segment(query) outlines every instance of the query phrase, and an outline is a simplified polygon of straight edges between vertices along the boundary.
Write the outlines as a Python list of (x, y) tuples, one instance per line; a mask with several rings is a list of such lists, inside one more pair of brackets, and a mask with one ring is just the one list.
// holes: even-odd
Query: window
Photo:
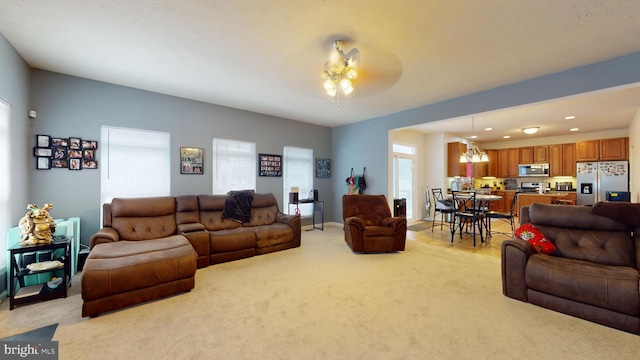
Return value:
[[(6, 262), (7, 258), (6, 254), (7, 246), (7, 239), (6, 235), (9, 228), (9, 181), (8, 174), (10, 173), (9, 166), (9, 105), (0, 100), (0, 254), (0, 269), (5, 269), (7, 264)], [(5, 271), (0, 271), (1, 274)]]
[(102, 126), (101, 131), (101, 203), (108, 203), (115, 197), (130, 197), (163, 196), (170, 195), (170, 133), (143, 130)]
[(257, 164), (256, 147), (255, 143), (227, 139), (213, 138), (213, 187), (212, 194), (225, 194), (231, 190), (241, 190), (256, 189), (256, 178)]
[[(311, 149), (285, 146), (283, 150), (283, 205), (288, 207), (289, 199), (289, 193), (292, 187), (299, 187), (299, 199), (310, 198), (309, 194), (313, 187), (313, 175), (314, 171), (313, 154), (313, 150)], [(300, 206), (301, 215), (306, 216), (312, 215), (313, 209), (312, 205), (306, 206)]]

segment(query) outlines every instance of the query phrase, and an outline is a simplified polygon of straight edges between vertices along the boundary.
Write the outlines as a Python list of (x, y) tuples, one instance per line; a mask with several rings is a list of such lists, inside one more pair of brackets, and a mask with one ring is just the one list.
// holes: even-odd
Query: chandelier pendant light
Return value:
[[(489, 160), (488, 155), (484, 152), (479, 149), (474, 143), (469, 143), (471, 144), (467, 144), (467, 151), (461, 154), (459, 161), (461, 163), (469, 163), (488, 162)], [(472, 116), (472, 123), (471, 132), (474, 133), (474, 119)]]
[(329, 59), (325, 64), (325, 68), (323, 74), (324, 80), (323, 85), (324, 89), (331, 98), (332, 103), (337, 100), (337, 106), (340, 106), (340, 92), (344, 95), (348, 95), (354, 91), (352, 82), (357, 76), (357, 72), (355, 68), (355, 62), (352, 57), (347, 58), (342, 48), (343, 42), (342, 40), (336, 40), (333, 45), (334, 49), (331, 54)]

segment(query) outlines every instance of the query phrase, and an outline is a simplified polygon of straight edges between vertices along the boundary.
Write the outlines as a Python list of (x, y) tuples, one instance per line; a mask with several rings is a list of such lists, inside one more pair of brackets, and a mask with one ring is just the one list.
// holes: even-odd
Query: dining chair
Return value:
[(486, 213), (487, 221), (487, 236), (492, 236), (491, 223), (491, 219), (498, 219), (509, 223), (511, 228), (511, 233), (501, 232), (497, 232), (495, 233), (507, 235), (514, 237), (513, 233), (515, 229), (515, 209), (517, 202), (519, 192), (516, 192), (511, 202), (509, 212), (490, 211)]
[[(454, 210), (453, 215), (453, 222), (451, 227), (451, 243), (453, 241), (456, 230), (459, 230), (460, 238), (462, 239), (463, 228), (468, 229), (470, 225), (472, 229), (473, 243), (475, 248), (476, 244), (476, 234), (480, 235), (481, 242), (485, 242), (482, 230), (485, 217), (485, 208), (477, 197), (476, 192), (452, 191), (452, 197)], [(476, 233), (476, 229), (479, 231)]]
[(433, 188), (432, 191), (434, 207), (434, 215), (432, 221), (432, 233), (435, 226), (436, 216), (440, 214), (440, 230), (442, 230), (445, 220), (444, 221), (445, 216), (448, 217), (447, 224), (450, 224), (452, 220), (453, 208), (453, 202), (449, 199), (445, 199), (441, 188)]

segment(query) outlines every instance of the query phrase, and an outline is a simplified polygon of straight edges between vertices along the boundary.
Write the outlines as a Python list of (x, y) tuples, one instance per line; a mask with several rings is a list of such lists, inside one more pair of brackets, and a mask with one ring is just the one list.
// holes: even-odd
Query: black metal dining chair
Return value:
[(506, 212), (490, 211), (486, 213), (487, 221), (487, 236), (492, 236), (491, 223), (491, 219), (498, 219), (509, 223), (511, 228), (511, 233), (501, 232), (496, 232), (494, 233), (508, 235), (512, 237), (514, 236), (513, 233), (515, 229), (515, 209), (517, 202), (519, 192), (516, 192), (511, 202), (510, 207), (510, 211)]
[(462, 239), (463, 230), (469, 231), (469, 227), (471, 227), (471, 233), (473, 237), (473, 245), (476, 246), (476, 234), (480, 235), (481, 242), (485, 242), (482, 229), (485, 219), (485, 207), (479, 199), (477, 199), (476, 192), (472, 192), (452, 191), (452, 197), (454, 210), (453, 215), (453, 220), (451, 228), (451, 242), (453, 242), (454, 236), (456, 231), (459, 229), (460, 239)]
[(436, 216), (440, 215), (440, 229), (441, 231), (445, 222), (445, 217), (448, 218), (447, 222), (448, 226), (452, 221), (453, 207), (453, 201), (449, 199), (445, 199), (441, 188), (433, 188), (432, 191), (434, 207), (434, 215), (432, 221), (432, 233), (435, 226)]

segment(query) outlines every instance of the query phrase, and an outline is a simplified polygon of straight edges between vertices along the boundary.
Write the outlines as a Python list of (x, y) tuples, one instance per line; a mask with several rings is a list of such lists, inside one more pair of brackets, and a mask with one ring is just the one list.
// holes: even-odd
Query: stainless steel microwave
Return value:
[(549, 176), (549, 164), (519, 164), (519, 177), (536, 177)]

